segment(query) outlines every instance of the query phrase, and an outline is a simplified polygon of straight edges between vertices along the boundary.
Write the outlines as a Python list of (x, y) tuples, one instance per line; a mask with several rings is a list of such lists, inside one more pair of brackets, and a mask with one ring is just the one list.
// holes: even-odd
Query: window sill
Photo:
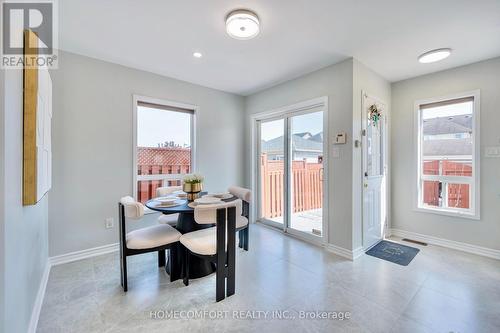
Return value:
[(480, 218), (479, 214), (475, 214), (471, 212), (464, 212), (452, 210), (443, 209), (427, 207), (416, 207), (415, 206), (414, 211), (439, 215), (449, 216), (453, 217), (469, 219), (476, 220), (480, 220)]

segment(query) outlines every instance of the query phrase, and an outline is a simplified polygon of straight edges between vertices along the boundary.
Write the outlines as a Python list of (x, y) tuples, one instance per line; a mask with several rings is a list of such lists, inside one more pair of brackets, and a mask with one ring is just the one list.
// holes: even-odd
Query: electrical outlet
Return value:
[(114, 218), (110, 217), (105, 219), (105, 228), (108, 229), (113, 228), (114, 226)]
[(498, 146), (494, 146), (490, 147), (486, 147), (485, 150), (484, 156), (488, 158), (500, 158), (500, 147)]

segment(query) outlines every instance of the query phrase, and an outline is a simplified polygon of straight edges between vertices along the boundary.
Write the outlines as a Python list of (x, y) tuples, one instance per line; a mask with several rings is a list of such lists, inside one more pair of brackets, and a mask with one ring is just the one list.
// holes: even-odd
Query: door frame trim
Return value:
[[(381, 240), (383, 240), (390, 229), (390, 172), (390, 147), (389, 143), (390, 137), (390, 105), (382, 99), (369, 93), (363, 89), (361, 92), (361, 131), (363, 131), (365, 122), (364, 120), (365, 102), (365, 97), (370, 98), (380, 103), (385, 105), (386, 109), (385, 119), (384, 148), (384, 161), (386, 188), (385, 192), (386, 200), (385, 208), (386, 210), (386, 221), (382, 221), (383, 229)], [(361, 132), (361, 160), (360, 171), (361, 181), (360, 185), (361, 197), (360, 214), (362, 223), (361, 228), (362, 240), (361, 244), (364, 251), (368, 250), (376, 244), (365, 248), (364, 241), (365, 241), (364, 228), (365, 221), (364, 214), (364, 177), (365, 155), (364, 153), (365, 139)]]
[[(312, 108), (323, 107), (323, 169), (327, 171), (323, 173), (323, 208), (322, 235), (321, 237), (310, 235), (300, 232), (288, 232), (294, 236), (316, 244), (323, 245), (329, 243), (329, 214), (328, 203), (330, 182), (329, 178), (330, 168), (329, 170), (330, 152), (328, 148), (331, 144), (328, 132), (329, 128), (329, 106), (328, 95), (319, 97), (261, 112), (250, 115), (251, 125), (251, 164), (252, 162), (251, 175), (252, 202), (257, 203), (251, 206), (250, 218), (252, 222), (256, 222), (258, 217), (258, 212), (260, 208), (260, 204), (258, 200), (260, 188), (259, 185), (259, 162), (257, 156), (260, 149), (257, 140), (260, 136), (258, 122), (260, 121), (276, 119), (283, 117), (295, 116), (309, 113)], [(288, 209), (288, 191), (286, 192), (287, 199), (284, 207), (286, 215)], [(285, 170), (286, 179), (285, 183), (288, 184), (288, 170)], [(285, 230), (286, 221), (284, 220), (283, 232), (287, 232)], [(289, 125), (285, 124), (285, 131)], [(286, 123), (288, 119), (284, 118)]]

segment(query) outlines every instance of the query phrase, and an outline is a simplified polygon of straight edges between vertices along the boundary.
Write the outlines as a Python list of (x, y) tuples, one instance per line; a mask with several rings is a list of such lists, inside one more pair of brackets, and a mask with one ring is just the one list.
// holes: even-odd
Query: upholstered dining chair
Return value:
[[(177, 225), (179, 214), (175, 213), (173, 214), (162, 214), (158, 218), (158, 223), (163, 224), (168, 224), (174, 227)], [(182, 186), (166, 186), (164, 187), (158, 187), (156, 190), (156, 195), (157, 197), (161, 197), (170, 195), (175, 192), (178, 191), (182, 190)]]
[(170, 249), (169, 253), (171, 268), (170, 266), (171, 277), (176, 275), (172, 273), (172, 269), (175, 269), (172, 258), (172, 248), (179, 245), (178, 241), (181, 235), (181, 233), (168, 224), (156, 225), (126, 232), (126, 219), (138, 220), (144, 216), (144, 207), (140, 202), (136, 202), (132, 197), (126, 196), (121, 199), (118, 205), (120, 226), (119, 225), (120, 241), (121, 284), (125, 293), (128, 289), (127, 276), (127, 257), (150, 252), (158, 252), (158, 264), (160, 268), (166, 265), (165, 249)]
[(242, 200), (243, 204), (242, 214), (245, 219), (241, 219), (239, 225), (237, 220), (236, 230), (239, 235), (239, 247), (244, 249), (244, 250), (248, 251), (249, 239), (249, 217), (251, 196), (252, 194), (251, 190), (242, 187), (236, 186), (231, 186), (228, 190), (231, 194), (238, 198)]
[(189, 262), (192, 255), (214, 262), (216, 266), (216, 301), (218, 302), (228, 296), (235, 294), (235, 263), (236, 229), (237, 219), (242, 218), (242, 203), (240, 199), (229, 202), (224, 202), (211, 205), (199, 205), (194, 208), (194, 218), (196, 223), (201, 224), (216, 224), (216, 226), (195, 231), (184, 234), (180, 237), (180, 242), (184, 247), (185, 252), (184, 263), (184, 285), (189, 286)]

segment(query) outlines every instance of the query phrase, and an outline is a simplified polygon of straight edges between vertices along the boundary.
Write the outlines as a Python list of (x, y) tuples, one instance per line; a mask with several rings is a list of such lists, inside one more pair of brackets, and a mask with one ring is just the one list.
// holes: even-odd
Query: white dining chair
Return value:
[(235, 265), (236, 229), (237, 219), (242, 218), (242, 202), (238, 198), (237, 200), (210, 205), (196, 205), (194, 211), (194, 218), (196, 223), (201, 224), (216, 224), (216, 226), (195, 231), (184, 234), (180, 237), (180, 242), (184, 247), (185, 253), (183, 265), (184, 277), (184, 285), (189, 286), (189, 262), (192, 255), (214, 262), (216, 266), (216, 301), (218, 302), (228, 296), (235, 294)]
[(179, 245), (178, 241), (182, 234), (169, 224), (156, 225), (131, 231), (127, 233), (126, 228), (126, 219), (137, 220), (141, 219), (144, 214), (144, 207), (140, 202), (136, 202), (131, 196), (122, 197), (119, 203), (119, 216), (120, 226), (119, 226), (120, 240), (121, 284), (125, 293), (128, 289), (127, 276), (127, 257), (129, 256), (151, 252), (158, 252), (158, 266), (163, 267), (166, 263), (165, 250), (169, 249), (170, 277), (177, 275), (179, 274), (172, 271), (175, 269), (172, 250)]
[(241, 219), (239, 224), (237, 223), (236, 227), (239, 237), (239, 247), (245, 249), (243, 250), (248, 251), (249, 241), (249, 217), (251, 196), (252, 194), (251, 190), (242, 187), (236, 186), (232, 186), (228, 188), (229, 192), (236, 197), (242, 200), (243, 204), (242, 214), (245, 219)]
[[(162, 214), (158, 218), (158, 223), (162, 224), (166, 224), (170, 225), (174, 227), (176, 226), (178, 221), (179, 216), (178, 212), (173, 214)], [(159, 197), (167, 196), (177, 191), (181, 191), (182, 190), (182, 186), (167, 186), (163, 187), (158, 187), (156, 190), (156, 196)]]

